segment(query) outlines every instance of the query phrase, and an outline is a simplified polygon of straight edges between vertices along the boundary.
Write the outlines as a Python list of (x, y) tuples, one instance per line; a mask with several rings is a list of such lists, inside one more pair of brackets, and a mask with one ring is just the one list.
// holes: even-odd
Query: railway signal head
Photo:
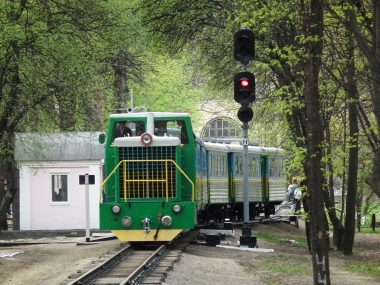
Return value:
[(253, 111), (250, 107), (246, 106), (242, 106), (238, 111), (237, 116), (240, 121), (245, 123), (251, 121), (253, 117)]
[(255, 37), (253, 32), (245, 28), (240, 29), (242, 30), (237, 31), (234, 35), (234, 58), (242, 63), (247, 63), (250, 61), (254, 59), (255, 49)]
[(241, 104), (244, 105), (249, 105), (249, 104), (254, 102), (255, 100), (255, 78), (253, 74), (249, 72), (245, 71), (244, 71), (235, 75), (234, 80), (234, 98), (236, 102)]

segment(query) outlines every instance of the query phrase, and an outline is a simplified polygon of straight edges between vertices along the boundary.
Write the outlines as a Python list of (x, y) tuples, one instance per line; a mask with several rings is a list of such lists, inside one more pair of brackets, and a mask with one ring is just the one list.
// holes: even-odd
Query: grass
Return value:
[(365, 276), (380, 277), (380, 259), (376, 262), (360, 262), (356, 261), (354, 262), (350, 262), (345, 265), (345, 268), (349, 271), (359, 273), (365, 275)]
[(274, 285), (287, 285), (287, 283), (284, 283), (280, 282), (271, 276), (269, 276), (265, 278), (264, 279), (267, 284)]
[(260, 262), (260, 266), (262, 269), (266, 269), (272, 272), (282, 275), (301, 275), (307, 273), (312, 273), (310, 266), (310, 259), (303, 257), (296, 257), (290, 261), (288, 256), (283, 255), (279, 255), (274, 258), (269, 258), (268, 260), (264, 260)]
[[(310, 260), (309, 256), (299, 255), (293, 255), (291, 256), (284, 254), (273, 255), (269, 254), (267, 255), (260, 255), (256, 256), (255, 261), (239, 261), (239, 264), (243, 266), (248, 273), (253, 273), (258, 270), (271, 273), (265, 279), (265, 283), (272, 285), (283, 285), (288, 284), (281, 280), (281, 276), (312, 275), (313, 273), (312, 269), (310, 266)], [(284, 240), (294, 240), (299, 243), (299, 247), (307, 248), (307, 243), (306, 238), (303, 238), (291, 236), (277, 236), (263, 232), (253, 234), (259, 238), (274, 243), (280, 243)]]
[(274, 280), (274, 278), (270, 276), (266, 277), (264, 280), (267, 284), (274, 285), (288, 285), (287, 283), (283, 283), (276, 280)]
[[(313, 275), (313, 270), (311, 266), (310, 260), (307, 256), (297, 255), (292, 256), (280, 254), (281, 255), (265, 255), (257, 256), (255, 262), (240, 261), (240, 263), (247, 271), (252, 273), (256, 270), (271, 272), (273, 275), (268, 275), (265, 279), (265, 283), (272, 285), (283, 285), (288, 284), (285, 280), (281, 280), (280, 276)], [(345, 264), (345, 269), (349, 272), (355, 273), (366, 276), (375, 277), (380, 277), (380, 258), (376, 261), (369, 262), (365, 261), (353, 261)], [(274, 243), (281, 243), (283, 239), (294, 240), (299, 243), (299, 246), (303, 248), (307, 248), (307, 242), (306, 237), (281, 236), (270, 234), (264, 232), (254, 233), (259, 238)], [(375, 234), (380, 234), (380, 229), (376, 227), (375, 232), (370, 228), (362, 228), (360, 233)]]
[[(375, 234), (380, 234), (380, 228), (375, 228), (375, 231), (373, 231), (372, 227), (361, 227), (360, 229), (360, 233)], [(358, 233), (358, 231), (356, 228), (356, 232)]]
[(307, 248), (308, 247), (306, 237), (304, 238), (295, 237), (291, 236), (283, 236), (281, 237), (272, 235), (264, 232), (259, 232), (261, 233), (255, 233), (255, 237), (256, 235), (257, 237), (273, 243), (280, 243), (284, 240), (294, 240), (299, 243), (299, 246), (303, 248)]
[(313, 273), (312, 269), (310, 266), (310, 259), (306, 257), (298, 256), (292, 256), (291, 258), (287, 255), (280, 254), (280, 255), (257, 255), (255, 261), (244, 261), (242, 260), (238, 262), (249, 273), (253, 274), (258, 271), (269, 272), (266, 273), (265, 282), (271, 285), (287, 285), (290, 284), (280, 280), (282, 280), (284, 276), (289, 276), (312, 275)]

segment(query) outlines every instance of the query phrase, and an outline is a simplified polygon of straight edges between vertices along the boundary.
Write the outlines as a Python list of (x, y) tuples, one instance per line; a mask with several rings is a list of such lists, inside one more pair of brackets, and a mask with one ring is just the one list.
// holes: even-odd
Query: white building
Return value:
[(99, 229), (99, 208), (100, 188), (103, 177), (104, 146), (99, 144), (98, 139), (100, 132), (78, 132), (74, 133), (34, 134), (17, 134), (16, 139), (15, 159), (19, 164), (20, 191), (19, 195), (20, 223), (20, 230), (61, 230), (86, 229), (86, 204), (85, 195), (86, 185), (79, 185), (79, 175), (95, 175), (95, 185), (89, 185), (90, 223), (90, 229)]

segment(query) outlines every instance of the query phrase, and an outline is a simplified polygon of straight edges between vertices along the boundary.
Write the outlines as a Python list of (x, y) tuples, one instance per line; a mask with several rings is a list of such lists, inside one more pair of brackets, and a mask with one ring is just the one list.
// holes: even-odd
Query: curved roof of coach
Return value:
[(231, 145), (222, 144), (218, 143), (202, 142), (202, 145), (206, 148), (204, 149), (215, 151), (226, 152), (230, 152), (230, 148), (228, 147)]
[(280, 154), (285, 155), (284, 152), (284, 150), (280, 148), (268, 147), (266, 147), (264, 148), (266, 153), (269, 154)]
[[(265, 154), (265, 151), (263, 151), (263, 148), (256, 146), (248, 146), (248, 153), (257, 154)], [(243, 150), (243, 146), (241, 145), (230, 145), (232, 153), (233, 152), (242, 152)]]
[[(199, 144), (208, 150), (218, 151), (225, 152), (239, 152), (239, 153), (243, 152), (243, 146), (238, 144), (229, 144), (215, 143), (205, 142), (201, 140), (198, 140)], [(283, 149), (279, 148), (270, 147), (248, 146), (248, 153), (255, 154), (265, 155), (266, 154), (283, 154)]]

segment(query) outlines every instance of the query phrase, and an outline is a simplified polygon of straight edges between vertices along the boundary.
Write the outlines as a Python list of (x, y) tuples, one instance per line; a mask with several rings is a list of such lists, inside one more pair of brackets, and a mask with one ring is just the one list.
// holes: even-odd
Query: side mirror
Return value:
[(105, 134), (100, 134), (98, 140), (100, 144), (104, 144), (105, 140)]

